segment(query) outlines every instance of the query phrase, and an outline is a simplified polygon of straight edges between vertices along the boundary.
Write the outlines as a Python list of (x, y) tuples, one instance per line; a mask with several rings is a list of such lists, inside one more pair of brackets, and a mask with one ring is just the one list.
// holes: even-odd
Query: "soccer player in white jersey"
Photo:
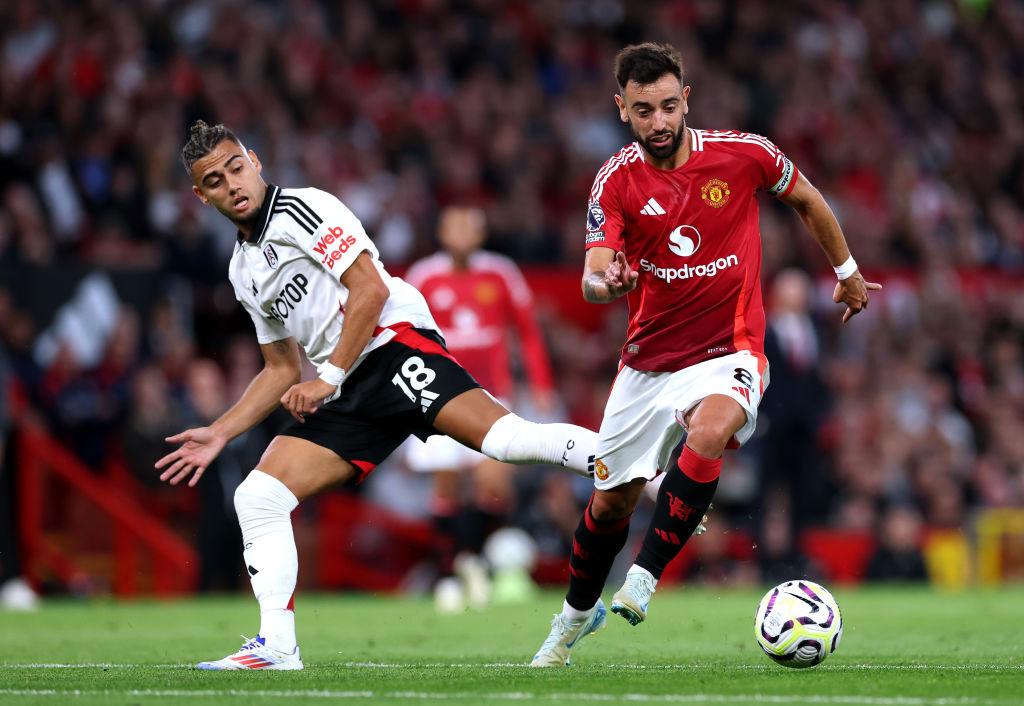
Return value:
[[(303, 669), (295, 634), (294, 598), (298, 565), (290, 515), (300, 501), (336, 484), (360, 481), (411, 434), (423, 439), (442, 433), (499, 461), (520, 464), (551, 463), (589, 476), (597, 434), (570, 424), (535, 424), (512, 414), (478, 385), (448, 352), (423, 298), (415, 288), (387, 273), (360, 222), (336, 197), (314, 188), (286, 189), (264, 182), (258, 157), (224, 126), (195, 122), (181, 156), (197, 197), (231, 220), (239, 230), (228, 274), (238, 300), (251, 316), (266, 364), (233, 407), (209, 426), (187, 430), (167, 439), (181, 446), (155, 463), (164, 482), (196, 484), (227, 442), (253, 427), (282, 404), (296, 420), (271, 442), (256, 468), (242, 482), (233, 496), (244, 543), (243, 557), (261, 613), (260, 633), (228, 657), (196, 665), (206, 670)], [(318, 378), (300, 383), (299, 345), (317, 368)]]
[[(834, 267), (838, 280), (833, 300), (846, 305), (843, 322), (868, 306), (868, 291), (882, 287), (861, 277), (837, 220), (820, 193), (769, 139), (743, 132), (688, 129), (686, 120), (690, 87), (684, 84), (680, 56), (670, 45), (648, 43), (625, 48), (616, 56), (615, 77), (620, 90), (614, 97), (622, 121), (628, 124), (635, 138), (597, 172), (587, 209), (586, 256), (582, 289), (586, 300), (602, 304), (626, 296), (630, 319), (618, 373), (606, 405), (595, 463), (595, 491), (574, 536), (568, 594), (532, 664), (537, 667), (564, 667), (579, 640), (603, 625), (606, 613), (600, 595), (614, 559), (626, 542), (631, 514), (647, 481), (663, 473), (655, 509), (642, 544), (623, 586), (613, 596), (611, 610), (636, 625), (643, 621), (662, 571), (694, 533), (717, 488), (724, 450), (744, 443), (754, 431), (758, 405), (769, 378), (763, 347), (765, 323), (760, 284), (761, 248), (756, 194), (763, 191), (792, 206)], [(675, 464), (670, 456), (686, 431), (686, 442)]]

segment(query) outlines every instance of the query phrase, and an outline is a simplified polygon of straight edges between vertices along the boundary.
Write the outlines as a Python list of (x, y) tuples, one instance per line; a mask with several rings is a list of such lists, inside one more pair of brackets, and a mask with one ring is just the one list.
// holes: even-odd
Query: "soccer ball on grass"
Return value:
[(783, 583), (769, 590), (760, 602), (755, 617), (755, 637), (762, 650), (775, 662), (791, 668), (803, 668), (817, 665), (837, 648), (842, 636), (843, 624), (839, 607), (830, 592), (818, 584), (804, 580), (795, 580)]

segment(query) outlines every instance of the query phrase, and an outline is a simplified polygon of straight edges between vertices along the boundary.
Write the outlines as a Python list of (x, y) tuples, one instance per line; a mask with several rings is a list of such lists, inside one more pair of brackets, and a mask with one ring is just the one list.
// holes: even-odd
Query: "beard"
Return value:
[(217, 210), (237, 227), (242, 227), (246, 226), (255, 227), (260, 219), (261, 204), (251, 209), (247, 215), (241, 216), (235, 213), (229, 205), (223, 209), (217, 206)]
[(230, 219), (234, 222), (236, 226), (248, 226), (255, 227), (258, 223), (260, 219), (260, 209), (256, 208), (248, 215), (243, 217), (229, 216)]
[(631, 131), (636, 141), (640, 143), (650, 155), (657, 159), (667, 159), (673, 156), (679, 149), (683, 141), (686, 126), (685, 121), (680, 124), (679, 130), (672, 136), (672, 140), (667, 145), (659, 147), (652, 144), (651, 139), (663, 136), (669, 132), (665, 131), (652, 135), (648, 138), (642, 138), (630, 124)]

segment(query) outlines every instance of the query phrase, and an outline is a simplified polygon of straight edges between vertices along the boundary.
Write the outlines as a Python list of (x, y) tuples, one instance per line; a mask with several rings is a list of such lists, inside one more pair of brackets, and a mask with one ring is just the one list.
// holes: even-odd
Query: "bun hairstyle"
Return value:
[(191, 170), (194, 163), (211, 152), (221, 142), (227, 139), (232, 141), (241, 146), (241, 142), (230, 129), (226, 128), (223, 124), (209, 125), (201, 119), (194, 122), (189, 131), (189, 137), (181, 151), (181, 160), (187, 173), (191, 174)]

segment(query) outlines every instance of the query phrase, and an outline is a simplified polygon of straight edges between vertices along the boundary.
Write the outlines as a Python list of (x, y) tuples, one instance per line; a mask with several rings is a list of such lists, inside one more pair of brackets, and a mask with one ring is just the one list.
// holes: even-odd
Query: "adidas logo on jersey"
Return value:
[(422, 412), (426, 413), (434, 400), (439, 396), (437, 393), (426, 389), (421, 392), (420, 403)]
[(653, 196), (642, 209), (640, 214), (654, 216), (664, 215), (667, 213), (656, 200)]

